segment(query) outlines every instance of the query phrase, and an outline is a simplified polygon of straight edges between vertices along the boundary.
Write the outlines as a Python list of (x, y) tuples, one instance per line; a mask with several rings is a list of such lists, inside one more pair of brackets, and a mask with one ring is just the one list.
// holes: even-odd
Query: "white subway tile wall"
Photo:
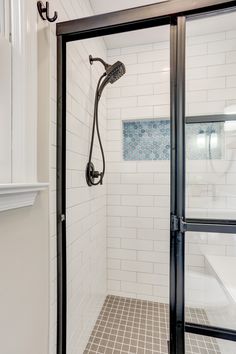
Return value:
[(123, 48), (108, 51), (108, 58), (110, 62), (120, 60), (125, 63), (127, 71), (126, 75), (116, 83), (116, 87), (108, 86), (107, 103), (107, 117), (108, 121), (107, 130), (108, 136), (107, 153), (109, 157), (107, 168), (107, 212), (109, 225), (107, 229), (108, 265), (108, 293), (111, 294), (164, 302), (168, 302), (169, 225), (170, 161), (123, 161), (123, 148), (122, 121), (132, 119), (169, 118), (170, 105), (169, 100), (169, 43), (161, 42), (160, 48), (156, 48), (156, 44)]
[[(107, 294), (106, 245), (106, 185), (95, 188), (87, 187), (85, 179), (85, 168), (87, 163), (91, 133), (93, 108), (95, 89), (98, 78), (103, 72), (101, 65), (90, 66), (88, 58), (89, 54), (100, 56), (106, 60), (106, 49), (103, 39), (95, 39), (71, 44), (67, 46), (67, 56), (68, 60), (67, 75), (67, 183), (67, 275), (68, 282), (67, 347), (68, 353), (73, 354), (83, 353), (92, 330)], [(52, 23), (50, 33), (51, 55), (51, 147), (51, 238), (50, 242), (51, 282), (51, 288), (50, 301), (51, 305), (50, 318), (50, 333), (49, 346), (50, 354), (56, 354), (56, 210), (55, 206), (56, 190), (56, 67), (56, 42), (55, 27)], [(65, 1), (55, 0), (53, 5), (58, 11), (60, 21), (92, 15), (92, 11), (88, 2), (81, 0), (69, 0)], [(106, 144), (106, 101), (105, 96), (100, 103), (100, 114), (99, 118), (102, 140)], [(101, 156), (99, 152), (97, 139), (95, 140), (94, 161), (97, 168), (101, 167)]]

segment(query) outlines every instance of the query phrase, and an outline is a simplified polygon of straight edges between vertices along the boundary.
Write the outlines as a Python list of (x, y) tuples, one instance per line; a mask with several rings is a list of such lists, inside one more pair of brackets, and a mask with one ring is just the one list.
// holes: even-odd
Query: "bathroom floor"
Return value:
[[(149, 301), (126, 298), (108, 295), (106, 299), (90, 338), (86, 348), (84, 354), (96, 353), (97, 354), (129, 354), (133, 353), (138, 354), (163, 354), (168, 353), (167, 345), (168, 335), (168, 323), (169, 319), (168, 310), (168, 305)], [(221, 354), (215, 338), (198, 336), (190, 334), (186, 334), (186, 354)], [(204, 324), (209, 324), (204, 310), (198, 309), (186, 309), (188, 320)]]

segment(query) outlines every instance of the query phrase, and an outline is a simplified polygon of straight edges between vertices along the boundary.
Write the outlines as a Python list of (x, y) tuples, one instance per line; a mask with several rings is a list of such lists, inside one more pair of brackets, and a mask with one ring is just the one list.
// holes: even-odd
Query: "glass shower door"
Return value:
[(172, 35), (176, 42), (176, 46), (172, 45), (172, 80), (172, 113), (171, 214), (170, 310), (170, 354), (192, 353), (231, 354), (236, 353), (236, 284), (235, 280), (236, 256), (236, 103), (236, 12), (218, 12), (196, 17), (178, 17), (175, 26), (172, 24)]
[(236, 352), (236, 345), (234, 341), (219, 340), (227, 335), (228, 339), (235, 339), (236, 321), (236, 284), (235, 280), (236, 258), (236, 154), (236, 82), (235, 78), (236, 68), (236, 12), (218, 14), (213, 16), (186, 20), (186, 84), (185, 127), (185, 215), (186, 219), (185, 248), (185, 312), (186, 330), (193, 333), (185, 335), (185, 347), (186, 353), (196, 353), (196, 342), (201, 349), (199, 353), (226, 354), (232, 354)]

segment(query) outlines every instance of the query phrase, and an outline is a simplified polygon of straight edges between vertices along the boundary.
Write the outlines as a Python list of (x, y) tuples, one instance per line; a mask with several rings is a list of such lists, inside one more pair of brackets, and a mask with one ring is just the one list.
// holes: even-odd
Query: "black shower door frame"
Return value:
[(165, 25), (170, 25), (170, 52), (171, 122), (171, 188), (170, 243), (170, 342), (169, 348), (170, 354), (185, 354), (185, 332), (198, 334), (236, 341), (236, 331), (227, 329), (190, 323), (185, 323), (185, 280), (185, 231), (195, 231), (236, 233), (236, 220), (217, 220), (185, 219), (185, 46), (186, 18), (198, 16), (209, 13), (229, 10), (236, 6), (236, 1), (228, 0), (170, 0), (165, 2), (99, 15), (63, 22), (57, 24), (57, 354), (66, 354), (67, 338), (67, 263), (66, 240), (66, 122), (67, 60), (67, 43), (84, 39)]

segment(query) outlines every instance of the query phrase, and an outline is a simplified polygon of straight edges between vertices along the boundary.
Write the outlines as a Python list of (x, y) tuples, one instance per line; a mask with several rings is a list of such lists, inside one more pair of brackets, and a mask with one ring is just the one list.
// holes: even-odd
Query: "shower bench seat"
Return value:
[(221, 284), (231, 298), (236, 304), (236, 257), (224, 256), (220, 256), (206, 255), (206, 260), (211, 268), (214, 272), (218, 279)]

